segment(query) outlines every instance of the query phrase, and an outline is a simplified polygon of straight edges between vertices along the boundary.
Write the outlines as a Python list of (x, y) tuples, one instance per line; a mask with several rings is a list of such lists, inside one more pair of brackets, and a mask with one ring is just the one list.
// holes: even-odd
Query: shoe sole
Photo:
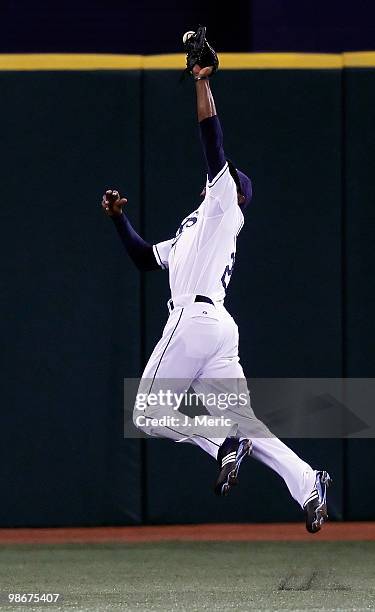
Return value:
[(323, 503), (315, 509), (315, 520), (311, 524), (311, 529), (310, 533), (316, 533), (321, 530), (324, 523), (328, 520), (328, 516), (326, 500), (326, 496), (327, 488), (332, 484), (332, 480), (327, 471), (323, 471), (320, 481), (322, 487)]
[(328, 519), (328, 515), (326, 506), (316, 510), (316, 519), (317, 520), (313, 521), (312, 528), (314, 533), (320, 530), (322, 526)]
[(237, 452), (235, 466), (228, 474), (226, 482), (222, 484), (221, 493), (222, 496), (227, 496), (231, 488), (232, 487), (238, 484), (238, 475), (241, 463), (246, 456), (250, 456), (252, 449), (252, 443), (249, 439), (241, 443)]

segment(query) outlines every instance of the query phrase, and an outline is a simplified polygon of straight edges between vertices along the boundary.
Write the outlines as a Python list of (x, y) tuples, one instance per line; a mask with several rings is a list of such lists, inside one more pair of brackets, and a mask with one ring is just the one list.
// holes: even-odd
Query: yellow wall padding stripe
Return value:
[(143, 57), (139, 55), (90, 54), (0, 54), (0, 70), (17, 71), (36, 71), (49, 70), (53, 71), (76, 70), (112, 70), (135, 69), (141, 69), (143, 65)]
[(225, 69), (296, 69), (340, 69), (342, 66), (342, 59), (340, 55), (336, 54), (313, 54), (291, 53), (276, 53), (238, 54), (224, 53), (220, 55), (221, 67)]
[(167, 54), (165, 55), (155, 55), (143, 56), (143, 65), (145, 69), (173, 69), (183, 71), (186, 66), (186, 54)]
[(345, 53), (343, 54), (344, 58), (344, 67), (375, 67), (375, 51), (369, 51), (367, 52), (357, 52)]
[[(185, 65), (185, 54), (153, 55), (148, 56), (134, 55), (92, 54), (0, 54), (0, 71), (37, 71), (48, 70), (52, 71), (65, 70), (121, 70), (162, 69), (183, 70)], [(219, 53), (221, 69), (228, 70), (245, 69), (340, 69), (344, 67), (375, 67), (375, 52), (357, 52), (353, 53), (333, 54), (283, 53)]]

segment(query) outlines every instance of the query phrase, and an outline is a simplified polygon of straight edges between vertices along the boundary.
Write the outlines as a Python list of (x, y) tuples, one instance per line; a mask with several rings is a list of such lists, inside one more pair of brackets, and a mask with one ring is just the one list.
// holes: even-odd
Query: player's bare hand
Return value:
[(195, 76), (204, 77), (208, 77), (212, 74), (213, 70), (213, 66), (209, 66), (202, 68), (197, 64), (193, 67), (193, 75)]
[(101, 205), (105, 213), (110, 217), (117, 216), (121, 215), (123, 207), (127, 202), (127, 198), (122, 198), (117, 190), (107, 190), (103, 196)]

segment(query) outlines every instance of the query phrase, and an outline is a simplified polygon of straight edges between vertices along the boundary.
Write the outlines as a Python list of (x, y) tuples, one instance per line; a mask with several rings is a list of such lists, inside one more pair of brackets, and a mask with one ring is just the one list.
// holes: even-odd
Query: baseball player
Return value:
[[(143, 374), (140, 388), (150, 398), (168, 385), (177, 397), (191, 386), (198, 393), (220, 392), (230, 382), (236, 381), (237, 387), (245, 390), (246, 402), (226, 407), (224, 424), (218, 429), (210, 429), (183, 414), (173, 406), (150, 400), (143, 412), (135, 407), (133, 423), (149, 435), (195, 444), (217, 460), (219, 473), (214, 488), (217, 495), (226, 495), (237, 482), (241, 462), (250, 455), (276, 471), (284, 480), (292, 496), (305, 511), (307, 531), (316, 533), (327, 519), (326, 491), (331, 479), (327, 472), (313, 469), (267, 429), (256, 417), (252, 409), (244, 375), (238, 356), (238, 327), (224, 305), (224, 300), (234, 267), (237, 237), (244, 223), (244, 216), (252, 198), (251, 180), (227, 159), (223, 147), (223, 135), (210, 85), (210, 79), (218, 67), (218, 57), (206, 39), (204, 26), (195, 32), (189, 32), (183, 37), (187, 54), (187, 71), (192, 75), (195, 85), (200, 136), (206, 164), (207, 178), (200, 205), (181, 222), (174, 237), (152, 246), (138, 235), (122, 210), (127, 202), (116, 190), (107, 190), (103, 197), (102, 206), (107, 215), (111, 217), (128, 254), (140, 271), (168, 270), (171, 294), (168, 304), (169, 316), (162, 335), (150, 357)], [(222, 414), (216, 405), (205, 406), (212, 417), (221, 418)]]

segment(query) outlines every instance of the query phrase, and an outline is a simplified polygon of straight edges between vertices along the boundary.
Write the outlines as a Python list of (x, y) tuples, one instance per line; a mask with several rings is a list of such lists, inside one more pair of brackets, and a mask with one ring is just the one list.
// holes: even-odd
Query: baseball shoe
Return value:
[(232, 437), (227, 437), (219, 449), (217, 458), (219, 469), (219, 474), (215, 484), (214, 491), (219, 496), (224, 496), (228, 495), (230, 488), (238, 483), (238, 475), (241, 463), (245, 457), (250, 455), (252, 450), (252, 442), (248, 439), (239, 440), (238, 438)]
[(326, 499), (327, 488), (332, 482), (328, 472), (324, 471), (316, 471), (316, 480), (314, 488), (309, 498), (305, 503), (304, 507), (306, 516), (306, 528), (308, 532), (315, 533), (319, 531), (324, 523), (328, 520), (327, 506)]

